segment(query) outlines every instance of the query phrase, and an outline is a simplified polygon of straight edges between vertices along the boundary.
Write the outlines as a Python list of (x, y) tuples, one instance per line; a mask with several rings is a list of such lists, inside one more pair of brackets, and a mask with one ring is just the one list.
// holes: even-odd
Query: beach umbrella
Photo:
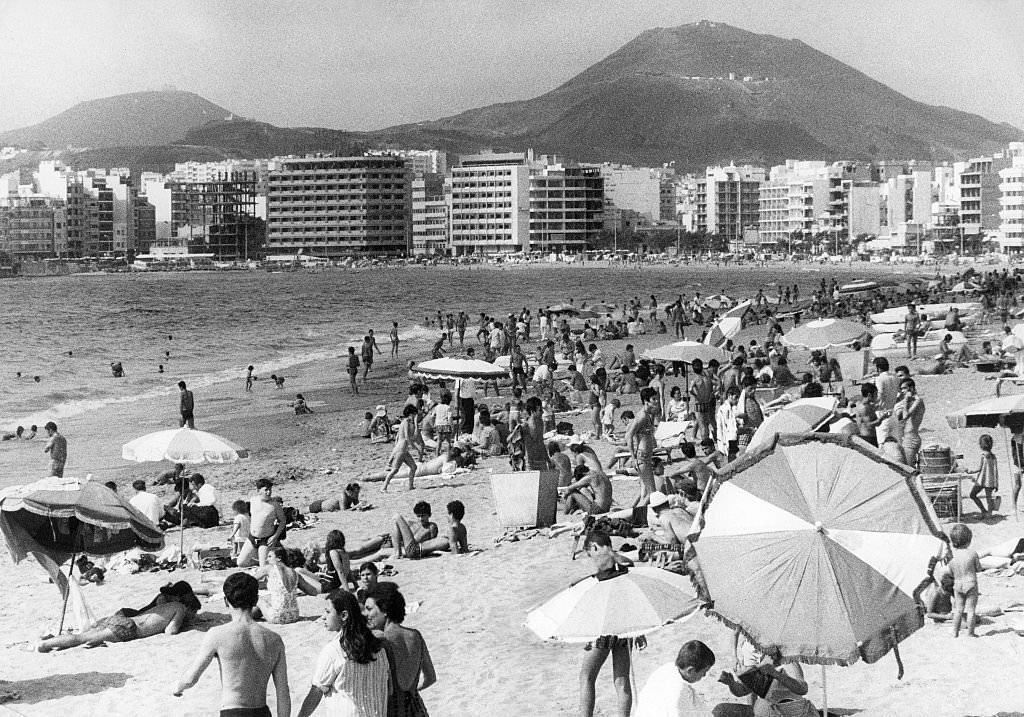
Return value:
[(546, 312), (554, 314), (579, 314), (579, 309), (572, 304), (560, 303), (547, 307)]
[(706, 297), (703, 301), (703, 305), (707, 306), (714, 309), (718, 309), (732, 307), (736, 301), (732, 298), (723, 294), (717, 294)]
[(988, 399), (968, 406), (946, 416), (947, 423), (953, 429), (979, 427), (997, 427), (1015, 419), (1024, 423), (1024, 395), (1019, 394)]
[[(248, 456), (248, 451), (240, 446), (216, 434), (185, 427), (153, 432), (122, 445), (122, 459), (137, 462), (157, 462), (165, 460), (185, 464), (228, 463)], [(184, 489), (179, 491), (178, 511), (179, 522), (183, 520), (183, 507)], [(184, 526), (181, 526), (179, 545), (182, 560), (184, 560)]]
[[(164, 544), (163, 532), (125, 499), (99, 482), (68, 477), (50, 477), (25, 485), (15, 486), (0, 490), (0, 528), (12, 558), (17, 564), (30, 554), (44, 567), (63, 594), (65, 611), (69, 592), (70, 568), (66, 579), (58, 567), (70, 558), (72, 567), (77, 554), (107, 555), (138, 547), (148, 550), (160, 550)], [(63, 627), (63, 611), (59, 633)]]
[[(443, 357), (423, 362), (413, 367), (413, 373), (432, 379), (454, 379), (456, 383), (455, 394), (459, 392), (462, 380), (470, 379), (493, 380), (509, 376), (510, 368), (478, 359)], [(455, 402), (456, 427), (458, 423), (461, 402)]]
[(817, 398), (799, 399), (785, 406), (765, 419), (752, 436), (746, 448), (746, 453), (752, 453), (770, 446), (779, 434), (799, 434), (803, 435), (813, 432), (831, 417), (837, 403), (836, 397)]
[(695, 521), (687, 558), (699, 597), (708, 602), (710, 613), (746, 636), (762, 652), (778, 651), (784, 661), (847, 666), (861, 659), (869, 663), (877, 661), (924, 624), (913, 594), (927, 576), (929, 559), (941, 549), (944, 536), (917, 483), (915, 471), (888, 459), (857, 438), (815, 434), (805, 437), (781, 436), (768, 448), (735, 461), (720, 474), (720, 483), (707, 492)]
[(602, 314), (614, 313), (617, 309), (617, 307), (613, 305), (601, 302), (590, 304), (585, 307), (588, 310)]
[(613, 635), (624, 638), (646, 635), (664, 626), (692, 615), (701, 606), (687, 577), (661, 569), (646, 567), (633, 567), (621, 574), (603, 581), (591, 576), (577, 582), (528, 613), (526, 624), (540, 639), (585, 644), (603, 635)]
[(722, 349), (699, 342), (691, 341), (680, 341), (647, 350), (641, 356), (652, 361), (671, 362), (681, 362), (687, 364), (692, 364), (694, 360), (699, 359), (705, 364), (712, 359), (718, 359), (721, 364), (729, 360), (728, 354)]
[(980, 288), (979, 286), (970, 282), (959, 282), (949, 289), (950, 292), (955, 293), (969, 293), (978, 291)]
[(783, 343), (789, 346), (812, 350), (819, 350), (848, 345), (863, 338), (868, 332), (867, 328), (862, 324), (851, 321), (832, 318), (825, 318), (811, 321), (796, 327), (792, 329), (782, 337)]
[(122, 446), (122, 458), (136, 462), (155, 462), (166, 460), (177, 463), (194, 464), (233, 462), (248, 455), (246, 449), (218, 435), (208, 432), (183, 427), (149, 433)]
[(509, 375), (509, 371), (493, 363), (477, 359), (444, 357), (423, 362), (413, 367), (412, 372), (424, 377), (434, 379), (494, 379)]

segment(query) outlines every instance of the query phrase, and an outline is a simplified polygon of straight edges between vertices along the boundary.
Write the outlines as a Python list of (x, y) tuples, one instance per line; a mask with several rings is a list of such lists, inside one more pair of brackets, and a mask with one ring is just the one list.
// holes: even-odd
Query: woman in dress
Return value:
[(381, 641), (370, 629), (354, 595), (344, 591), (336, 591), (327, 595), (325, 613), (328, 631), (340, 633), (337, 639), (332, 639), (320, 652), (313, 675), (311, 687), (300, 708), (299, 717), (309, 717), (323, 701), (327, 708), (324, 713), (333, 717), (386, 717), (391, 673), (389, 661)]
[(687, 420), (687, 417), (690, 412), (688, 401), (683, 398), (681, 386), (672, 386), (668, 403), (668, 420), (673, 421), (680, 421)]
[(419, 693), (436, 682), (436, 675), (429, 651), (419, 631), (402, 626), (406, 615), (406, 605), (404, 597), (394, 583), (380, 582), (369, 591), (364, 606), (368, 624), (382, 639), (390, 661), (392, 672), (392, 689), (387, 712), (388, 717), (428, 717), (428, 713)]

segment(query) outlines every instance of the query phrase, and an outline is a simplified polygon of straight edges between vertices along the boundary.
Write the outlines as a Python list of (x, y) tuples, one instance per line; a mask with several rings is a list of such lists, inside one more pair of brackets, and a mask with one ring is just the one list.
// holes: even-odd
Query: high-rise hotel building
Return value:
[(529, 250), (530, 234), (530, 168), (525, 153), (486, 153), (463, 156), (458, 166), (452, 168), (445, 190), (450, 220), (450, 243), (454, 255), (511, 253)]
[(411, 246), (411, 174), (404, 158), (389, 156), (336, 157), (313, 156), (301, 158), (281, 158), (274, 161), (268, 177), (267, 216), (267, 247), (269, 253), (306, 254), (331, 258), (358, 256), (395, 256), (408, 254)]

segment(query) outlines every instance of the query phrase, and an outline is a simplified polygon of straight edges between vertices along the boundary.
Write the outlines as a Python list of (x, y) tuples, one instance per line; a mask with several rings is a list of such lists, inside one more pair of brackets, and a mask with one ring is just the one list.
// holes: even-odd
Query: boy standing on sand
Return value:
[(258, 581), (247, 573), (233, 573), (224, 583), (224, 595), (231, 613), (231, 623), (210, 629), (193, 664), (176, 685), (173, 694), (180, 697), (185, 690), (193, 686), (215, 657), (218, 661), (222, 685), (219, 714), (235, 717), (273, 717), (266, 703), (267, 684), (273, 676), (278, 717), (290, 717), (291, 705), (284, 644), (280, 636), (254, 621), (252, 613), (258, 598)]
[(347, 371), (350, 377), (350, 394), (355, 396), (359, 395), (357, 383), (358, 371), (360, 364), (359, 358), (355, 352), (355, 348), (350, 346), (348, 349), (348, 366)]

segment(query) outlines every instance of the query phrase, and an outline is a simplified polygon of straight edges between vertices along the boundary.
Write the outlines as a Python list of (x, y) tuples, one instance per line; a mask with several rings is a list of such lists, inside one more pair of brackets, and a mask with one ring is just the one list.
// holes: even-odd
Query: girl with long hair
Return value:
[(338, 633), (338, 637), (328, 642), (320, 652), (313, 674), (311, 687), (300, 708), (299, 717), (309, 717), (323, 701), (327, 703), (329, 715), (352, 717), (386, 717), (390, 684), (390, 663), (381, 641), (370, 629), (355, 596), (349, 592), (338, 590), (326, 595), (325, 616), (327, 630)]

